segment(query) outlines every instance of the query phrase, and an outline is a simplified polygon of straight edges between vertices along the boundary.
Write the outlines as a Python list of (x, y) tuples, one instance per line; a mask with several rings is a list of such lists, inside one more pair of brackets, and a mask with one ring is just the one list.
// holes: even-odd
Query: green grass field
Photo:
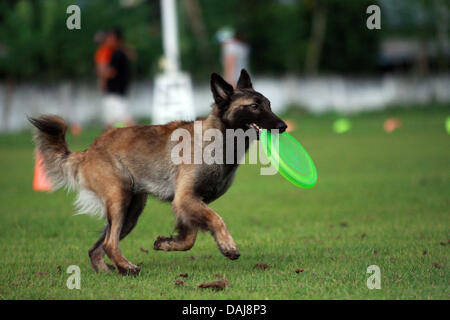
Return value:
[[(194, 248), (187, 252), (156, 252), (151, 249), (157, 235), (170, 235), (175, 222), (169, 205), (150, 198), (137, 227), (121, 244), (122, 253), (132, 262), (141, 264), (141, 274), (136, 277), (124, 277), (117, 274), (96, 274), (91, 269), (87, 252), (98, 237), (104, 222), (87, 216), (74, 216), (72, 203), (75, 195), (60, 191), (51, 194), (32, 192), (33, 164), (31, 136), (29, 132), (0, 136), (0, 298), (5, 299), (449, 299), (450, 205), (450, 137), (445, 130), (445, 118), (450, 115), (450, 105), (423, 109), (398, 109), (352, 116), (353, 130), (343, 135), (332, 134), (333, 115), (315, 116), (292, 112), (287, 115), (296, 122), (298, 128), (294, 133), (311, 154), (318, 168), (319, 180), (313, 189), (299, 189), (280, 176), (261, 176), (258, 165), (245, 165), (240, 168), (232, 189), (211, 205), (225, 220), (242, 254), (238, 261), (230, 261), (220, 254), (212, 237), (206, 233), (200, 234)], [(84, 150), (99, 132), (90, 130), (77, 137), (67, 136), (72, 150)], [(68, 290), (66, 269), (70, 264), (81, 267), (81, 290)], [(375, 264), (381, 268), (381, 290), (369, 290), (366, 285), (368, 266)], [(217, 273), (229, 280), (230, 284), (223, 292), (196, 288), (200, 283), (214, 280)], [(382, 130), (383, 121), (390, 116), (398, 117), (404, 125), (391, 135)], [(175, 286), (174, 282), (180, 273), (189, 273), (184, 286)], [(258, 263), (268, 264), (265, 270), (254, 267)], [(298, 274), (295, 269), (305, 269)]]

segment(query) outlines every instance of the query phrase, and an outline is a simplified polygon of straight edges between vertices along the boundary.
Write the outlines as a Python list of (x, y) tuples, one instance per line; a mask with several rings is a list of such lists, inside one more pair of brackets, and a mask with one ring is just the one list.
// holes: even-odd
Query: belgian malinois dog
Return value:
[[(42, 157), (46, 173), (53, 183), (55, 189), (63, 186), (80, 191), (76, 203), (82, 212), (96, 212), (106, 216), (106, 226), (101, 236), (89, 251), (90, 260), (94, 270), (108, 272), (109, 269), (104, 259), (105, 253), (121, 274), (137, 274), (141, 269), (129, 261), (122, 255), (119, 246), (119, 241), (128, 235), (136, 225), (139, 217), (144, 208), (149, 194), (153, 195), (164, 201), (171, 201), (173, 211), (176, 217), (176, 236), (167, 237), (159, 236), (154, 243), (154, 250), (175, 251), (189, 250), (194, 244), (199, 230), (208, 230), (213, 235), (222, 254), (233, 261), (241, 255), (222, 218), (207, 205), (225, 193), (232, 184), (239, 162), (231, 164), (182, 164), (175, 165), (171, 159), (171, 150), (175, 143), (170, 138), (173, 131), (182, 127), (193, 134), (193, 122), (176, 121), (163, 125), (147, 125), (108, 130), (98, 137), (87, 150), (79, 152), (70, 152), (65, 140), (66, 124), (62, 118), (50, 114), (28, 119), (38, 129), (35, 135), (36, 148)], [(212, 111), (206, 119), (202, 119), (202, 131), (213, 127), (223, 132), (227, 129), (278, 129), (281, 133), (287, 128), (286, 124), (271, 111), (270, 103), (268, 99), (253, 89), (249, 74), (243, 69), (235, 89), (220, 76), (214, 72), (211, 76), (210, 83), (214, 100)]]

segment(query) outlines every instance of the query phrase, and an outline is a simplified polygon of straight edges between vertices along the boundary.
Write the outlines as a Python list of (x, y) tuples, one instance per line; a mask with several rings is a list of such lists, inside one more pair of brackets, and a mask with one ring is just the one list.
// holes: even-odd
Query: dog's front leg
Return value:
[(186, 251), (191, 249), (195, 242), (198, 231), (198, 228), (194, 226), (190, 226), (178, 221), (176, 228), (175, 228), (178, 233), (177, 237), (169, 237), (159, 236), (154, 243), (154, 250), (173, 251)]
[(212, 234), (216, 241), (219, 249), (223, 255), (232, 260), (238, 259), (240, 255), (239, 251), (233, 239), (230, 234), (226, 225), (222, 218), (201, 200), (194, 196), (185, 193), (181, 195), (178, 193), (175, 198), (173, 204), (173, 209), (177, 216), (177, 220), (182, 224), (196, 228), (208, 229)]

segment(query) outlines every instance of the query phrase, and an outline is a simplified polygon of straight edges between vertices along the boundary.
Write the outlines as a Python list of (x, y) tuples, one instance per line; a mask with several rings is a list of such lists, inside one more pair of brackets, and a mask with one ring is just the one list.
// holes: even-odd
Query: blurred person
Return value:
[[(241, 34), (228, 27), (223, 27), (217, 33), (217, 37), (221, 45), (221, 50), (224, 79), (235, 88), (238, 79), (240, 75), (240, 70), (244, 69), (249, 70), (249, 59), (250, 47), (243, 39)], [(286, 131), (291, 132), (297, 128), (293, 120), (288, 119), (284, 119), (288, 127)]]
[(223, 72), (225, 80), (231, 84), (235, 87), (240, 74), (240, 70), (245, 69), (249, 70), (249, 65), (248, 58), (250, 49), (248, 45), (243, 41), (239, 33), (235, 32), (233, 29), (224, 27), (217, 32), (217, 37), (221, 45)]
[[(129, 112), (128, 107), (127, 96), (130, 79), (130, 60), (127, 53), (128, 50), (124, 48), (122, 32), (119, 28), (115, 28), (106, 34), (104, 42), (105, 50), (100, 52), (98, 58), (102, 62), (98, 64), (97, 69), (100, 78), (99, 83), (104, 88), (103, 115), (104, 124), (108, 127), (116, 126), (133, 125), (134, 122)], [(109, 55), (111, 54), (109, 61), (105, 62)]]
[(113, 48), (106, 44), (106, 38), (107, 34), (102, 31), (98, 31), (94, 37), (94, 41), (99, 44), (94, 56), (95, 66), (96, 66), (97, 82), (99, 88), (103, 93), (106, 88), (106, 83), (105, 79), (101, 76), (104, 71), (108, 66), (111, 60), (113, 52)]
[[(106, 33), (102, 31), (100, 31), (95, 34), (94, 38), (94, 42), (98, 44), (98, 47), (94, 55), (94, 61), (96, 66), (97, 84), (102, 93), (105, 91), (106, 85), (105, 79), (101, 77), (102, 71), (103, 69), (107, 68), (108, 65), (111, 59), (112, 53), (113, 53), (112, 48), (108, 47), (105, 43)], [(71, 133), (76, 136), (80, 135), (82, 131), (82, 127), (79, 122), (75, 121), (75, 122), (71, 123), (69, 128)]]

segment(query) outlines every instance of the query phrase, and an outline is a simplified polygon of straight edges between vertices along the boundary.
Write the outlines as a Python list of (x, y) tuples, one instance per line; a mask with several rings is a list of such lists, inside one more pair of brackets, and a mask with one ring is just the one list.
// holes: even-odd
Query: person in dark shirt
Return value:
[(106, 85), (106, 91), (110, 93), (115, 93), (123, 96), (126, 95), (128, 89), (130, 76), (129, 67), (129, 61), (127, 56), (124, 51), (120, 47), (113, 52), (109, 67), (115, 71), (115, 75), (108, 79)]
[(130, 81), (130, 62), (127, 54), (123, 46), (123, 40), (121, 30), (116, 28), (110, 31), (106, 36), (105, 45), (111, 49), (112, 53), (111, 59), (109, 63), (106, 67), (101, 69), (101, 76), (105, 84), (104, 100), (103, 105), (103, 117), (106, 127), (130, 125), (134, 123), (128, 109), (127, 97), (126, 97)]

